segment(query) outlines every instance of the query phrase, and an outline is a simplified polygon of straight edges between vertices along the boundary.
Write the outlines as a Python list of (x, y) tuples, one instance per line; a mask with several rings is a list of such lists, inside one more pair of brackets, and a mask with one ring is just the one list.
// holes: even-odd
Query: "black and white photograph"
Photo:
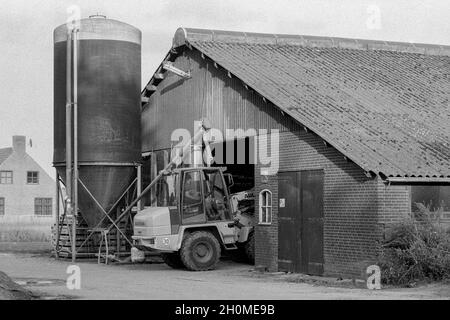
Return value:
[(251, 319), (283, 319), (295, 301), (329, 300), (450, 300), (450, 2), (441, 0), (127, 0), (0, 0), (0, 300), (57, 301), (53, 304), (92, 300), (144, 300), (143, 308), (161, 309), (162, 319)]

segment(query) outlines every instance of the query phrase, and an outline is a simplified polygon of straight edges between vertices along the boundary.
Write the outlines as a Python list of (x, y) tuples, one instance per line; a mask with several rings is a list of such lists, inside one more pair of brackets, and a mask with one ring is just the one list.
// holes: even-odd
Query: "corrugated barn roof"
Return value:
[(325, 140), (365, 170), (386, 177), (450, 179), (450, 48), (442, 46), (335, 38), (258, 34), (192, 29), (179, 29), (174, 38), (174, 47), (185, 45), (198, 50), (292, 117)]

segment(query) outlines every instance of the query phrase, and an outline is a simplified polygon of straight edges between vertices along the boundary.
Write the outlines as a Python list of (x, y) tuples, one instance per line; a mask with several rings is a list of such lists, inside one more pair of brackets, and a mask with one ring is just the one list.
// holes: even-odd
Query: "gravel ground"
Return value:
[(220, 299), (383, 299), (450, 299), (450, 284), (433, 284), (412, 288), (392, 288), (375, 291), (358, 288), (352, 288), (329, 285), (322, 281), (314, 283), (292, 281), (292, 277), (284, 276), (280, 274), (261, 274), (253, 271), (251, 266), (229, 261), (222, 261), (217, 270), (205, 272), (191, 272), (183, 270), (174, 270), (161, 263), (130, 265), (98, 265), (94, 262), (78, 262), (81, 272), (81, 290), (70, 290), (66, 288), (67, 268), (72, 263), (64, 260), (56, 260), (48, 256), (17, 253), (0, 253), (0, 269), (20, 284), (47, 299)]
[(0, 271), (0, 300), (30, 300), (34, 298), (31, 292), (25, 289), (14, 281), (4, 273)]

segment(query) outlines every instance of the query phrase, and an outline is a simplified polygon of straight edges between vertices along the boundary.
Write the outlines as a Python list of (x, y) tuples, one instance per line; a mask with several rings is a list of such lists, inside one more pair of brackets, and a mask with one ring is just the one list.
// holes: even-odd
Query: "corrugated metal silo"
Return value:
[[(135, 172), (135, 163), (141, 160), (140, 115), (141, 66), (141, 31), (127, 24), (106, 18), (94, 17), (79, 20), (78, 45), (78, 146), (79, 177), (105, 210), (109, 209), (128, 186)], [(54, 164), (64, 181), (65, 177), (66, 145), (66, 45), (68, 33), (65, 23), (54, 30)], [(105, 216), (81, 185), (78, 185), (80, 210), (89, 227), (95, 226)]]

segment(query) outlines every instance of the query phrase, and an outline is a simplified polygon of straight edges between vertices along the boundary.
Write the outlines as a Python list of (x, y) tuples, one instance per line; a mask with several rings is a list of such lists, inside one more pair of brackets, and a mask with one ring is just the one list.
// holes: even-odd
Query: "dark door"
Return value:
[(298, 198), (299, 191), (297, 181), (297, 172), (286, 172), (284, 173), (280, 173), (278, 183), (279, 200), (278, 207), (279, 205), (278, 217), (279, 223), (278, 230), (278, 245), (279, 249), (278, 258), (279, 269), (282, 271), (291, 272), (299, 272), (301, 261), (300, 251), (301, 245), (301, 241), (298, 230), (300, 227), (300, 219), (298, 219), (299, 197)]
[(323, 170), (309, 170), (311, 171), (289, 172), (279, 173), (279, 269), (283, 271), (298, 272), (319, 275), (323, 273)]
[(323, 171), (319, 170), (314, 170), (310, 171), (301, 171), (301, 208), (302, 230), (301, 228), (303, 246), (302, 263), (304, 272), (309, 274), (320, 275), (323, 273)]

